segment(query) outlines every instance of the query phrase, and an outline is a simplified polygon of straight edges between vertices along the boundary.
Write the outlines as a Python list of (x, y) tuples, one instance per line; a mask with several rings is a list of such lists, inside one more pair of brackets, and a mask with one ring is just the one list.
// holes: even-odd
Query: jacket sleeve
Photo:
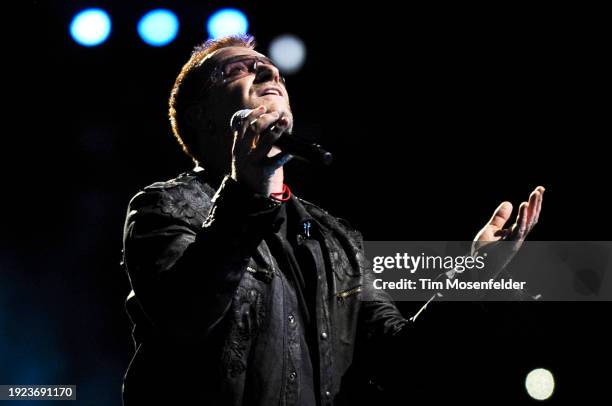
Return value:
[(402, 331), (410, 328), (410, 321), (403, 316), (387, 292), (381, 289), (374, 289), (372, 284), (374, 275), (370, 270), (366, 270), (363, 279), (363, 296), (366, 300), (361, 303), (360, 316), (360, 322), (367, 338), (380, 339), (384, 337), (391, 337), (399, 335)]
[(369, 260), (365, 251), (362, 234), (351, 227), (346, 227), (351, 240), (355, 255), (363, 274), (362, 279), (362, 299), (359, 314), (358, 325), (361, 338), (371, 342), (388, 341), (397, 341), (393, 338), (407, 333), (412, 327), (413, 323), (403, 316), (388, 293), (381, 289), (374, 289), (373, 284), (375, 277)]
[(196, 227), (174, 211), (186, 202), (174, 200), (175, 207), (169, 206), (167, 194), (173, 190), (146, 190), (136, 195), (130, 202), (126, 218), (123, 238), (124, 262), (133, 290), (144, 313), (156, 330), (175, 335), (207, 335), (221, 320), (231, 304), (233, 295), (245, 271), (250, 258), (271, 225), (280, 205), (271, 199), (251, 193), (227, 176), (212, 200), (212, 206), (202, 228)]
[[(368, 265), (361, 241), (362, 256), (364, 260), (362, 286), (362, 299), (359, 313), (356, 348), (355, 369), (360, 388), (359, 395), (370, 396), (372, 391), (376, 397), (380, 396), (380, 391), (392, 381), (389, 375), (394, 369), (390, 366), (397, 365), (400, 360), (397, 354), (422, 342), (420, 323), (412, 321), (404, 317), (389, 294), (381, 289), (374, 289), (372, 283), (376, 276)], [(431, 309), (425, 310), (428, 314)]]

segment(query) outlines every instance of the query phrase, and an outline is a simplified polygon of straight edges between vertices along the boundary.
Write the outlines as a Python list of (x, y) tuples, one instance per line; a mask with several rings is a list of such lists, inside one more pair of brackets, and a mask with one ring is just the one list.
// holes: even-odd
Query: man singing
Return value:
[[(196, 164), (194, 169), (171, 180), (150, 185), (131, 199), (125, 223), (123, 260), (133, 289), (125, 306), (134, 324), (133, 337), (137, 348), (124, 380), (124, 404), (261, 405), (321, 405), (344, 404), (343, 379), (358, 353), (370, 343), (411, 339), (416, 325), (403, 317), (384, 291), (371, 292), (368, 297), (376, 300), (360, 301), (365, 289), (371, 289), (360, 233), (313, 204), (296, 197), (284, 182), (283, 167), (292, 156), (273, 145), (283, 133), (292, 131), (293, 119), (285, 82), (271, 60), (254, 50), (254, 38), (233, 36), (210, 41), (196, 48), (177, 78), (169, 100), (172, 130), (183, 150)], [(478, 234), (476, 241), (523, 240), (539, 218), (543, 189), (539, 186), (521, 206), (514, 226), (502, 229), (511, 216), (512, 205), (506, 201), (498, 207), (489, 223)]]

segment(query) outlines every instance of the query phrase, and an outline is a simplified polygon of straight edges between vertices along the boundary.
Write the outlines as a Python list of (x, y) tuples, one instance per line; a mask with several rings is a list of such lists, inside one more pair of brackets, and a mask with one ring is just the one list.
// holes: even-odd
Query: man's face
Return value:
[[(268, 111), (277, 111), (291, 116), (289, 100), (287, 91), (277, 68), (271, 64), (259, 64), (257, 71), (233, 80), (229, 80), (225, 83), (219, 82), (211, 88), (210, 95), (215, 102), (223, 100), (228, 109), (231, 116), (235, 111), (246, 108), (256, 108), (263, 104), (267, 107)], [(218, 50), (212, 57), (213, 61), (221, 66), (224, 62), (239, 59), (243, 56), (250, 56), (268, 59), (265, 56), (253, 50), (242, 47), (229, 47)], [(272, 91), (265, 90), (276, 90), (276, 92)]]
[[(237, 78), (230, 77), (225, 80), (222, 78), (212, 85), (204, 102), (205, 118), (213, 123), (215, 130), (211, 138), (202, 143), (203, 153), (209, 163), (218, 166), (227, 167), (229, 156), (233, 139), (230, 129), (230, 119), (235, 112), (242, 109), (254, 109), (262, 105), (266, 106), (268, 112), (276, 111), (289, 119), (289, 128), (293, 127), (293, 119), (288, 94), (278, 69), (270, 63), (258, 63), (256, 71), (245, 74), (239, 74)], [(239, 60), (242, 56), (249, 57), (267, 58), (263, 55), (253, 50), (242, 47), (227, 47), (217, 51), (210, 57), (212, 65), (223, 66), (232, 61)]]

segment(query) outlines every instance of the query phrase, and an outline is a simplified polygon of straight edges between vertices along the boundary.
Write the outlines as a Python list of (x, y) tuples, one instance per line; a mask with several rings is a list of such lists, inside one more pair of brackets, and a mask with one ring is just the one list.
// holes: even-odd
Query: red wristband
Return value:
[(291, 197), (292, 194), (289, 188), (286, 184), (283, 184), (283, 188), (281, 192), (273, 193), (270, 194), (270, 197), (275, 200), (283, 202), (288, 201)]

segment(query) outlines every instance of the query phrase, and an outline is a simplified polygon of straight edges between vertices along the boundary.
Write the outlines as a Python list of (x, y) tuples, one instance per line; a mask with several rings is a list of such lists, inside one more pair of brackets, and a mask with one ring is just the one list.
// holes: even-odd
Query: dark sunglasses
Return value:
[[(227, 83), (241, 78), (252, 73), (257, 73), (258, 70), (267, 67), (273, 67), (278, 70), (278, 69), (269, 58), (253, 56), (240, 55), (228, 59), (219, 63), (213, 70), (210, 77), (211, 84), (223, 83)], [(281, 80), (285, 85), (285, 78), (281, 76)]]

